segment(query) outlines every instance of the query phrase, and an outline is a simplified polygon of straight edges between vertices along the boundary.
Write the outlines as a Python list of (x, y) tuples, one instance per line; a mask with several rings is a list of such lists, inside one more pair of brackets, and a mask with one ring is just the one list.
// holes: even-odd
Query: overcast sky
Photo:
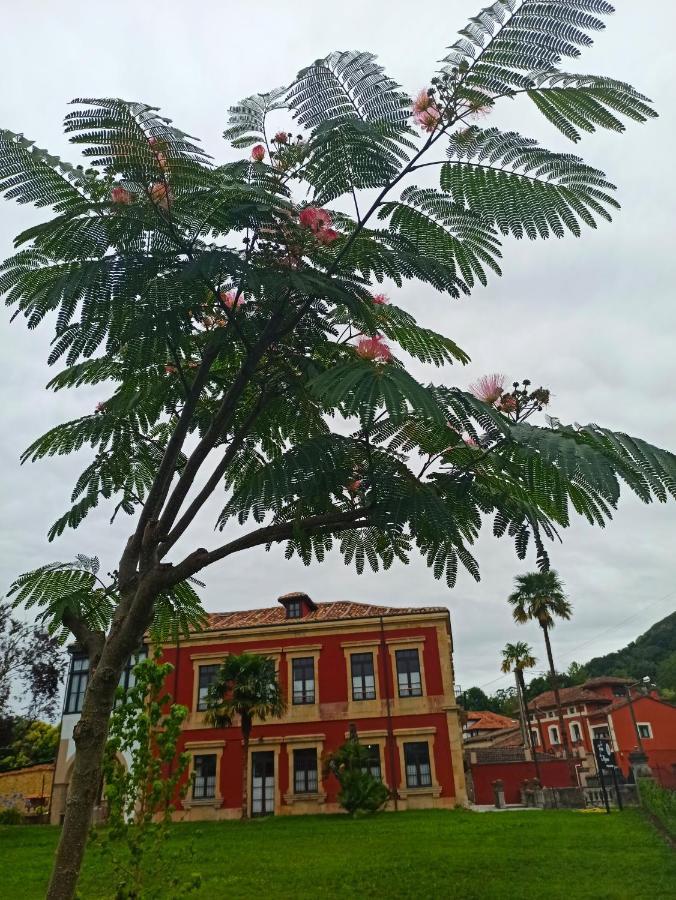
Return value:
[[(503, 371), (510, 381), (526, 377), (553, 389), (552, 413), (564, 421), (598, 422), (676, 451), (676, 355), (674, 351), (676, 262), (674, 243), (676, 182), (672, 176), (676, 126), (672, 91), (674, 6), (666, 0), (617, 1), (618, 11), (574, 69), (629, 80), (654, 100), (661, 117), (642, 126), (630, 124), (625, 135), (604, 132), (586, 137), (576, 150), (523, 103), (510, 103), (495, 117), (499, 124), (534, 136), (551, 148), (577, 152), (610, 175), (623, 207), (613, 223), (557, 242), (506, 242), (502, 277), (460, 302), (413, 284), (398, 292), (395, 301), (458, 342), (472, 356), (472, 364), (426, 375), (464, 387), (484, 372)], [(156, 104), (219, 159), (228, 152), (221, 136), (228, 106), (248, 94), (288, 83), (299, 68), (337, 48), (375, 51), (391, 75), (412, 93), (427, 85), (438, 60), (468, 17), (480, 9), (480, 0), (406, 3), (344, 0), (338, 4), (259, 0), (255, 3), (209, 0), (192, 6), (173, 0), (161, 4), (122, 0), (93, 12), (89, 3), (24, 1), (5, 5), (1, 41), (4, 86), (0, 96), (0, 126), (21, 132), (66, 158), (79, 161), (60, 130), (67, 102), (74, 97), (117, 96)], [(536, 626), (515, 627), (505, 600), (515, 575), (535, 566), (532, 557), (520, 564), (510, 542), (491, 539), (490, 527), (476, 549), (483, 573), (480, 585), (464, 574), (451, 593), (418, 560), (385, 573), (358, 576), (335, 555), (320, 567), (285, 562), (282, 549), (249, 551), (208, 570), (205, 603), (210, 611), (270, 605), (283, 592), (302, 589), (319, 601), (344, 599), (402, 605), (449, 605), (452, 615), (458, 683), (495, 689), (512, 683), (499, 675), (499, 651), (507, 640), (528, 639), (543, 661), (544, 653)], [(45, 536), (49, 524), (64, 511), (74, 479), (88, 461), (86, 456), (19, 467), (18, 454), (38, 435), (57, 422), (89, 412), (101, 397), (96, 391), (52, 395), (44, 391), (49, 327), (28, 334), (22, 320), (9, 327), (5, 310), (2, 329), (2, 385), (0, 467), (3, 518), (0, 590), (5, 590), (15, 575), (50, 560), (71, 558), (77, 552), (100, 555), (104, 568), (114, 568), (129, 526), (128, 519), (110, 527), (104, 508), (50, 546)], [(551, 553), (575, 607), (574, 620), (555, 628), (554, 647), (559, 667), (619, 648), (676, 607), (675, 553), (676, 505), (645, 505), (625, 495), (616, 519), (603, 531), (577, 521)], [(42, 215), (33, 209), (0, 201), (0, 254), (9, 255), (13, 236)], [(214, 505), (194, 535), (192, 546), (213, 546)]]

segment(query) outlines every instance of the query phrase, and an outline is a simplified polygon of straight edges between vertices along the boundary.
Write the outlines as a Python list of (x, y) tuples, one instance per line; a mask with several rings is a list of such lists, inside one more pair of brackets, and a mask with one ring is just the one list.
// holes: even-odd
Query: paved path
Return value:
[(469, 809), (473, 811), (482, 813), (489, 812), (528, 811), (538, 809), (537, 807), (528, 807), (520, 805), (507, 805), (506, 807), (499, 809), (492, 805), (470, 804)]

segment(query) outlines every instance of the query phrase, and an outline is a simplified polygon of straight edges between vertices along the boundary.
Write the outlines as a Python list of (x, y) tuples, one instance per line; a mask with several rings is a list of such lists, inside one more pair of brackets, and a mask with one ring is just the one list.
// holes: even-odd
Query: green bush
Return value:
[(370, 772), (370, 756), (368, 748), (360, 743), (357, 738), (350, 738), (333, 753), (328, 756), (325, 762), (325, 772), (334, 774), (340, 785), (340, 790), (337, 796), (338, 801), (343, 808), (353, 816), (359, 813), (374, 813), (381, 809), (390, 797), (389, 791), (380, 778)]
[(640, 784), (640, 793), (642, 805), (660, 821), (671, 835), (676, 836), (676, 792), (662, 787), (652, 779), (641, 779)]
[(7, 807), (0, 810), (0, 825), (18, 825), (22, 823), (22, 816), (20, 811), (15, 807)]

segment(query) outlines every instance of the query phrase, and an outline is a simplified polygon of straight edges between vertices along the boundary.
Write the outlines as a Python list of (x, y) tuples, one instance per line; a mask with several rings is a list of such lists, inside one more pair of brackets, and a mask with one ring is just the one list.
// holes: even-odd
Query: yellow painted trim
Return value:
[(367, 647), (366, 648), (374, 646), (376, 647), (380, 645), (379, 639), (375, 638), (374, 639), (364, 640), (359, 640), (343, 642), (340, 643), (341, 648), (351, 648), (355, 649), (363, 647)]
[(186, 750), (199, 749), (205, 749), (224, 748), (226, 744), (226, 740), (200, 740), (196, 741), (192, 741), (186, 742), (184, 746)]
[[(380, 737), (387, 737), (388, 733), (386, 729), (379, 729), (381, 730), (364, 731), (358, 730), (358, 736), (360, 741)], [(350, 732), (345, 730), (345, 738), (349, 738)]]
[[(395, 729), (394, 733), (399, 755), (401, 778), (401, 785), (398, 791), (399, 796), (405, 800), (409, 795), (414, 796), (429, 794), (435, 797), (439, 797), (441, 793), (441, 787), (437, 779), (435, 754), (434, 750), (436, 729), (410, 728), (412, 729)], [(432, 784), (424, 787), (411, 788), (407, 787), (404, 744), (413, 742), (405, 738), (415, 738), (424, 736), (425, 734), (429, 735), (428, 746), (431, 772)]]
[[(325, 738), (324, 733), (316, 735), (295, 735), (284, 738), (285, 742), (295, 745), (287, 752), (288, 764), (288, 780), (289, 790), (284, 796), (284, 802), (289, 805), (297, 803), (324, 804), (326, 793), (323, 787), (322, 758), (323, 747)], [(312, 749), (316, 749), (317, 759), (317, 774), (318, 792), (311, 794), (296, 794), (294, 790), (295, 785), (294, 770), (294, 759), (293, 750), (300, 749)]]
[[(383, 702), (380, 687), (379, 675), (380, 643), (375, 641), (350, 642), (341, 644), (344, 654), (346, 669), (347, 693), (347, 718), (378, 716), (382, 715), (382, 708)], [(351, 656), (353, 652), (366, 652), (370, 651), (373, 656), (374, 668), (375, 698), (371, 700), (354, 700), (353, 693), (351, 671)]]
[(256, 752), (273, 752), (274, 802), (274, 814), (278, 816), (281, 806), (281, 798), (279, 784), (279, 758), (282, 741), (279, 739), (265, 738), (261, 741), (265, 744), (264, 749), (261, 750), (259, 741), (250, 742), (248, 750), (248, 776), (249, 784), (247, 785), (248, 813), (250, 817), (254, 816), (252, 808), (253, 804), (253, 785), (252, 787), (253, 774), (252, 755)]
[[(431, 711), (425, 673), (424, 650), (425, 636), (408, 638), (403, 641), (386, 641), (389, 653), (394, 693), (392, 700), (392, 715), (405, 715)], [(401, 697), (399, 693), (399, 686), (396, 662), (396, 650), (414, 649), (418, 650), (421, 680), (422, 695), (417, 697)]]
[(399, 637), (386, 639), (386, 644), (390, 645), (393, 644), (409, 644), (413, 640), (418, 644), (424, 644), (426, 640), (426, 636), (422, 634), (419, 638), (403, 637)]
[(202, 662), (215, 659), (223, 660), (229, 655), (229, 651), (214, 651), (191, 654), (190, 657), (191, 661), (195, 661)]
[(392, 733), (396, 736), (419, 736), (423, 735), (436, 734), (437, 730), (436, 726), (427, 726), (423, 727), (411, 727), (394, 729)]
[(324, 648), (322, 643), (314, 643), (316, 644), (298, 645), (291, 645), (283, 647), (281, 651), (288, 655), (294, 654), (297, 655), (302, 655), (308, 652), (316, 651), (320, 651)]
[[(284, 719), (291, 722), (317, 721), (320, 717), (320, 696), (319, 687), (320, 683), (319, 668), (320, 652), (323, 645), (313, 645), (299, 648), (294, 647), (293, 650), (285, 651), (285, 655), (287, 662), (287, 671), (288, 691), (287, 704)], [(312, 657), (314, 674), (315, 700), (314, 704), (293, 704), (293, 659)]]
[[(184, 727), (191, 728), (209, 727), (206, 718), (206, 711), (202, 710), (197, 710), (199, 685), (199, 669), (201, 665), (214, 664), (213, 660), (219, 660), (224, 661), (228, 653), (221, 651), (220, 653), (200, 654), (191, 655), (193, 675), (192, 700), (189, 715)], [(208, 660), (212, 660), (211, 664)]]
[(196, 800), (192, 799), (192, 789), (181, 802), (185, 811), (198, 806), (212, 806), (217, 809), (221, 807), (223, 802), (220, 785), (221, 781), (221, 766), (223, 753), (226, 742), (222, 741), (195, 741), (186, 743), (185, 747), (190, 756), (189, 772), (192, 777), (194, 770), (194, 759), (196, 755), (208, 755), (195, 751), (212, 751), (216, 757), (216, 786), (214, 798), (209, 798)]

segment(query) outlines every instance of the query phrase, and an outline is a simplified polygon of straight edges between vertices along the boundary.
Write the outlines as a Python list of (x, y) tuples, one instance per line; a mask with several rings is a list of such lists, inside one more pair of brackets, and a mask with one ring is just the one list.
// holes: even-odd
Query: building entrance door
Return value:
[(252, 753), (252, 783), (251, 787), (252, 793), (252, 816), (274, 815), (275, 790), (274, 781), (274, 752), (270, 751)]

